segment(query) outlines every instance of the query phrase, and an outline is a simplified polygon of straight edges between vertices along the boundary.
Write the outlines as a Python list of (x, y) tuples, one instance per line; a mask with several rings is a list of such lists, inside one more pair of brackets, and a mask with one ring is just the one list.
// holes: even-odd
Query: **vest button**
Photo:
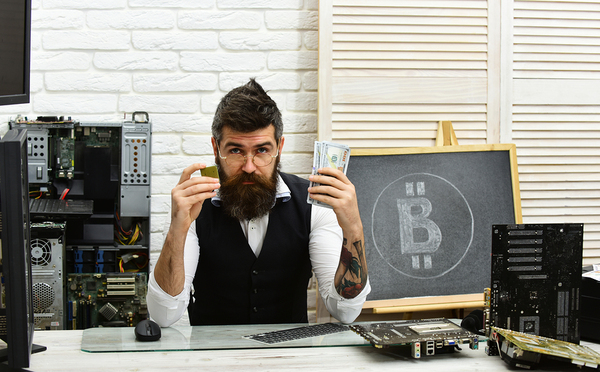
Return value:
[(252, 274), (257, 275), (258, 275), (258, 271), (257, 270), (253, 270), (252, 273)]
[(254, 288), (253, 291), (255, 294), (258, 293), (258, 289)]
[(253, 312), (257, 313), (258, 311), (257, 307), (253, 307)]

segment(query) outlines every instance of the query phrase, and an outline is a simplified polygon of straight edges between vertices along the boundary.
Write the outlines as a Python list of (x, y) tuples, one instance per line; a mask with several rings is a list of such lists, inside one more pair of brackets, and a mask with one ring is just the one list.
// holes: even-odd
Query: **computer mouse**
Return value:
[(139, 322), (136, 326), (134, 330), (135, 336), (138, 341), (158, 341), (161, 337), (161, 329), (159, 325), (155, 322), (149, 319), (144, 319)]

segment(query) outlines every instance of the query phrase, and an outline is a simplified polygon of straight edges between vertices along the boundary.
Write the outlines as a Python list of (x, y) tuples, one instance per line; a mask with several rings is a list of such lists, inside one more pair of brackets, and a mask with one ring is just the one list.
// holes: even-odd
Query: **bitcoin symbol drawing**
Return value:
[[(424, 269), (432, 269), (432, 263), (430, 253), (434, 253), (440, 245), (442, 239), (442, 235), (438, 226), (431, 220), (427, 218), (432, 210), (432, 205), (428, 199), (420, 197), (411, 199), (398, 199), (397, 202), (399, 213), (399, 218), (401, 245), (401, 254), (413, 254), (412, 259), (412, 267), (418, 270), (421, 265), (419, 255), (423, 253)], [(415, 241), (415, 230), (424, 229), (427, 231), (427, 240), (423, 241)], [(415, 209), (419, 211), (415, 215), (413, 212)]]
[[(372, 235), (377, 251), (390, 267), (404, 275), (414, 278), (427, 279), (441, 277), (456, 267), (467, 253), (473, 240), (474, 224), (472, 211), (462, 193), (453, 185), (442, 177), (426, 173), (418, 173), (404, 176), (389, 184), (379, 195), (373, 209), (372, 218)], [(392, 219), (399, 222), (389, 224)]]

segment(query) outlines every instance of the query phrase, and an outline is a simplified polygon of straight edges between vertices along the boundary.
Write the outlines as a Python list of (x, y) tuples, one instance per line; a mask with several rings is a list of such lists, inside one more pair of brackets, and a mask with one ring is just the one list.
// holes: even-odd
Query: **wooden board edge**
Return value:
[(516, 149), (516, 145), (513, 144), (509, 151), (510, 162), (511, 172), (511, 178), (513, 193), (514, 210), (515, 218), (515, 223), (519, 224), (523, 223), (522, 209), (520, 193), (520, 186), (518, 168), (517, 156)]
[(483, 301), (483, 290), (481, 293), (465, 294), (455, 295), (435, 296), (415, 297), (396, 299), (378, 300), (366, 301), (363, 306), (363, 309), (367, 309), (402, 306), (420, 305), (441, 304), (479, 301)]
[(351, 149), (351, 156), (366, 156), (389, 155), (427, 154), (436, 153), (468, 152), (489, 151), (509, 151), (516, 148), (516, 144), (485, 144), (483, 145), (464, 145), (442, 146), (419, 147), (413, 148), (408, 147), (406, 148), (378, 148), (366, 149), (368, 148)]
[(372, 310), (373, 314), (407, 313), (420, 312), (424, 311), (447, 310), (467, 309), (478, 308), (484, 308), (484, 303), (483, 299), (478, 301), (469, 301), (449, 303), (434, 304), (416, 305), (397, 306), (378, 308), (373, 308)]

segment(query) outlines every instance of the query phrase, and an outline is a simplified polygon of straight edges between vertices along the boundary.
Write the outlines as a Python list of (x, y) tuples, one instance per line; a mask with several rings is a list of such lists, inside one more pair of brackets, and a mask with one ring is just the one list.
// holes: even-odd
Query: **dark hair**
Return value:
[(213, 121), (212, 128), (212, 135), (218, 143), (221, 139), (223, 128), (226, 126), (237, 132), (247, 133), (262, 129), (272, 125), (275, 127), (275, 139), (278, 143), (283, 133), (282, 116), (276, 104), (256, 81), (252, 77), (247, 84), (233, 89), (222, 98), (216, 110)]

